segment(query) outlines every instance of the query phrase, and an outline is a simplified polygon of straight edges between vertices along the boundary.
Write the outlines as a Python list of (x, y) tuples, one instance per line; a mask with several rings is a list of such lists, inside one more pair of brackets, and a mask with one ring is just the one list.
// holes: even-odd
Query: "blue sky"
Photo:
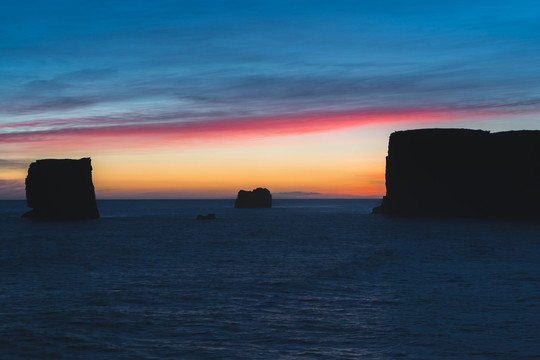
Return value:
[[(158, 128), (184, 129), (196, 123), (206, 130), (216, 123), (220, 130), (227, 124), (236, 124), (222, 136), (238, 138), (232, 132), (243, 132), (246, 138), (259, 138), (270, 132), (279, 144), (279, 136), (289, 136), (282, 122), (267, 119), (290, 117), (289, 123), (296, 137), (298, 131), (328, 133), (327, 142), (337, 141), (336, 131), (362, 134), (366, 131), (364, 119), (357, 123), (336, 121), (334, 130), (331, 125), (335, 114), (356, 114), (363, 119), (369, 114), (431, 112), (450, 114), (416, 122), (409, 120), (388, 126), (387, 117), (380, 116), (381, 128), (372, 131), (384, 150), (389, 132), (401, 128), (436, 126), (467, 126), (492, 130), (519, 128), (538, 128), (537, 116), (540, 100), (540, 5), (532, 1), (376, 1), (26, 1), (3, 3), (0, 18), (0, 180), (16, 182), (6, 164), (27, 164), (28, 160), (46, 156), (74, 156), (98, 153), (105, 148), (116, 154), (136, 148), (137, 140), (131, 138), (134, 128), (152, 138)], [(79, 147), (65, 138), (86, 132), (91, 136), (102, 136), (102, 141)], [(327, 114), (329, 124), (313, 130), (320, 121), (318, 114)], [(202, 136), (197, 138), (199, 148), (206, 148), (208, 141)], [(238, 119), (249, 123), (249, 131), (238, 128)]]
[(3, 4), (1, 40), (2, 109), (9, 115), (91, 108), (92, 112), (127, 111), (135, 104), (163, 102), (197, 112), (212, 110), (232, 114), (245, 113), (297, 112), (380, 106), (399, 107), (404, 105), (465, 107), (513, 104), (538, 101), (540, 29), (538, 5), (533, 2), (455, 2), (445, 3), (430, 1), (369, 3), (361, 1), (243, 1), (132, 1), (126, 2), (26, 1)]

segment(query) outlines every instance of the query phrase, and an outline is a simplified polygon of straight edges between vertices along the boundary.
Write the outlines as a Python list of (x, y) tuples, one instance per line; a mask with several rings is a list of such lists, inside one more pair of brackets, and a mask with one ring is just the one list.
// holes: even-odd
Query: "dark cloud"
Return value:
[(56, 77), (56, 80), (61, 81), (71, 82), (78, 81), (86, 81), (107, 80), (119, 73), (117, 70), (110, 68), (106, 68), (102, 69), (84, 69), (76, 71), (61, 74)]
[(25, 199), (25, 187), (24, 180), (12, 180), (0, 179), (0, 199)]
[[(362, 107), (385, 106), (389, 107), (410, 106), (422, 107), (447, 105), (458, 106), (465, 101), (471, 105), (481, 105), (524, 101), (523, 97), (540, 90), (536, 82), (527, 81), (508, 75), (493, 76), (491, 70), (482, 72), (478, 69), (451, 69), (439, 68), (420, 71), (412, 69), (402, 73), (391, 73), (372, 75), (358, 73), (345, 76), (340, 74), (308, 74), (291, 76), (254, 74), (250, 75), (240, 74), (223, 76), (209, 79), (204, 77), (179, 77), (147, 79), (143, 81), (133, 81), (121, 82), (115, 87), (88, 89), (81, 95), (58, 95), (57, 91), (66, 86), (56, 81), (42, 81), (32, 82), (24, 93), (15, 98), (1, 101), (1, 113), (15, 115), (81, 109), (105, 103), (117, 103), (118, 110), (129, 111), (128, 104), (154, 99), (160, 101), (160, 109), (153, 109), (152, 112), (167, 112), (167, 108), (191, 108), (208, 113), (255, 113), (268, 112), (272, 113), (289, 112), (291, 108), (301, 112), (339, 108), (343, 110)], [(153, 117), (152, 113), (146, 113), (146, 117)], [(196, 111), (185, 110), (193, 115)]]
[(60, 82), (56, 80), (35, 80), (27, 83), (25, 87), (26, 92), (36, 93), (49, 92), (55, 92), (59, 90), (62, 90), (68, 87), (68, 85), (64, 83)]
[(31, 111), (62, 110), (66, 110), (89, 106), (98, 102), (97, 100), (90, 97), (77, 97), (72, 96), (68, 97), (60, 97), (49, 99), (39, 103), (32, 105), (27, 109)]
[(31, 161), (25, 160), (20, 160), (4, 159), (0, 159), (0, 169), (26, 169)]
[(55, 112), (78, 109), (105, 102), (115, 98), (111, 95), (110, 97), (97, 95), (95, 96), (55, 96), (51, 94), (47, 96), (40, 96), (27, 94), (16, 99), (11, 99), (11, 101), (0, 101), (0, 113), (10, 115), (41, 114), (51, 112)]
[[(407, 56), (403, 60), (363, 61), (354, 62), (350, 57), (333, 63), (327, 59), (309, 59), (299, 55), (289, 61), (282, 59), (280, 54), (266, 54), (235, 43), (229, 46), (220, 45), (220, 50), (212, 49), (194, 51), (166, 46), (178, 34), (178, 30), (159, 30), (158, 34), (172, 32), (153, 47), (151, 51), (165, 51), (161, 56), (155, 56), (119, 71), (112, 68), (88, 68), (59, 74), (48, 80), (29, 81), (15, 96), (4, 98), (0, 103), (0, 113), (15, 115), (81, 109), (105, 103), (113, 103), (121, 111), (126, 111), (133, 102), (157, 100), (162, 108), (196, 106), (216, 112), (222, 111), (224, 107), (234, 112), (241, 109), (259, 114), (266, 112), (270, 109), (274, 112), (331, 110), (338, 108), (342, 110), (367, 106), (433, 106), (458, 104), (464, 101), (480, 104), (518, 101), (523, 97), (540, 91), (540, 71), (529, 65), (525, 73), (514, 66), (517, 54), (512, 55), (499, 49), (500, 56), (486, 57), (481, 51), (462, 58), (444, 58), (433, 63), (423, 58)], [(520, 62), (531, 61), (531, 55), (521, 54)], [(145, 35), (152, 39), (157, 35), (148, 30)], [(171, 70), (174, 65), (179, 69), (186, 68), (190, 71)], [(189, 104), (175, 102), (175, 100), (189, 100)], [(257, 53), (258, 57), (250, 58), (249, 53)], [(204, 29), (210, 33), (217, 29)], [(88, 85), (94, 81), (100, 84)], [(204, 53), (208, 50), (212, 56)]]

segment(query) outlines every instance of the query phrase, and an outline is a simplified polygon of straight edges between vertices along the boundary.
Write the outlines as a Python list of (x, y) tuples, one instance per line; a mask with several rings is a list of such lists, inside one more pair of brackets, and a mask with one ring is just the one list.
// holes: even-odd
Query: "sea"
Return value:
[[(370, 214), (380, 200), (275, 199), (272, 209), (234, 209), (234, 200), (98, 200), (101, 219), (84, 221), (46, 222), (19, 218), (27, 209), (25, 201), (0, 201), (0, 359), (540, 359), (540, 222), (461, 219), (406, 219)], [(215, 213), (216, 220), (196, 220), (197, 214)]]

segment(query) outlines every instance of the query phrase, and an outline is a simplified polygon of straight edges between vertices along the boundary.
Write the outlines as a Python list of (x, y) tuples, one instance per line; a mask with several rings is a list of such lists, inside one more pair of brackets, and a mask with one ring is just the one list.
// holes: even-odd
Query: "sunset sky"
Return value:
[(537, 1), (365, 1), (361, 0), (307, 1), (195, 1), (135, 0), (125, 1), (3, 1), (0, 11), (0, 199), (24, 199), (24, 180), (29, 163), (36, 159), (92, 157), (97, 198), (233, 198), (238, 190), (268, 187), (276, 197), (381, 197), (384, 193), (384, 168), (389, 133), (397, 130), (432, 127), (463, 127), (495, 131), (540, 128), (540, 7)]

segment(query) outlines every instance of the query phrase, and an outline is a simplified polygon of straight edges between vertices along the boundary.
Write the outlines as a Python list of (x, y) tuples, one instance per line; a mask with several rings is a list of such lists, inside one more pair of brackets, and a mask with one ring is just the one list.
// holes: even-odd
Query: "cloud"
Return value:
[(12, 142), (69, 137), (109, 137), (132, 136), (162, 136), (166, 138), (176, 138), (205, 137), (215, 135), (252, 135), (265, 136), (287, 135), (336, 130), (348, 127), (374, 123), (414, 120), (425, 118), (435, 119), (449, 115), (439, 109), (434, 111), (418, 109), (398, 110), (370, 109), (349, 112), (294, 114), (287, 114), (272, 116), (251, 116), (210, 120), (201, 120), (197, 119), (184, 121), (180, 118), (175, 121), (175, 117), (181, 117), (184, 113), (168, 113), (146, 118), (142, 117), (127, 117), (120, 121), (109, 124), (106, 120), (100, 123), (98, 118), (76, 119), (74, 126), (68, 126), (69, 120), (58, 121), (51, 129), (39, 130), (24, 129), (19, 131), (13, 130), (0, 134), (0, 140), (7, 142)]
[(68, 85), (64, 83), (54, 80), (33, 80), (27, 83), (24, 90), (31, 93), (49, 91), (53, 91), (62, 90), (68, 87)]
[(23, 180), (12, 180), (0, 179), (0, 199), (25, 199), (25, 185)]
[(0, 169), (26, 169), (31, 161), (23, 160), (2, 159), (0, 159)]
[(116, 80), (114, 77), (117, 71), (113, 69), (84, 69), (76, 71), (68, 72), (47, 78), (40, 75), (38, 79), (22, 81), (28, 77), (12, 77), (9, 92), (0, 85), (0, 92), (2, 96), (0, 102), (0, 114), (16, 115), (33, 114), (52, 114), (69, 110), (86, 108), (92, 105), (121, 100), (129, 99), (131, 95), (142, 96), (140, 94), (122, 91), (117, 83), (113, 84)]
[(30, 97), (23, 100), (6, 101), (1, 103), (2, 108), (0, 111), (1, 114), (13, 115), (36, 114), (46, 114), (52, 112), (59, 112), (87, 107), (102, 101), (89, 97), (64, 96), (50, 97), (37, 97)]
[(13, 127), (0, 129), (0, 143), (5, 144), (27, 143), (61, 149), (74, 148), (129, 148), (162, 147), (185, 145), (204, 146), (210, 142), (221, 141), (232, 143), (238, 140), (285, 136), (338, 131), (348, 128), (369, 125), (408, 123), (424, 123), (430, 126), (476, 117), (494, 117), (517, 113), (538, 113), (538, 99), (530, 102), (511, 103), (494, 106), (465, 105), (458, 107), (385, 109), (381, 108), (360, 109), (353, 111), (284, 114), (272, 116), (251, 116), (209, 119), (181, 119), (185, 112), (159, 114), (149, 117), (134, 114), (114, 119), (96, 117), (87, 119), (81, 118), (60, 120), (47, 129), (45, 121), (42, 128)]
[[(29, 81), (13, 94), (6, 94), (0, 104), (0, 112), (11, 115), (52, 113), (98, 106), (105, 103), (112, 104), (116, 110), (126, 112), (137, 103), (154, 101), (159, 107), (178, 108), (192, 107), (199, 110), (221, 111), (226, 108), (232, 112), (249, 111), (268, 115), (296, 110), (301, 112), (330, 111), (334, 109), (348, 110), (366, 106), (393, 107), (412, 106), (419, 107), (447, 105), (453, 107), (463, 102), (474, 104), (514, 102), (538, 92), (539, 71), (528, 68), (527, 74), (510, 65), (517, 60), (508, 54), (487, 58), (474, 54), (462, 60), (449, 59), (429, 64), (425, 59), (413, 58), (406, 61), (375, 61), (357, 62), (343, 61), (327, 64), (323, 59), (310, 60), (302, 58), (290, 62), (273, 60), (268, 54), (256, 61), (257, 66), (240, 59), (230, 61), (215, 54), (189, 60), (173, 57), (171, 65), (161, 66), (162, 58), (171, 59), (164, 54), (146, 64), (138, 64), (121, 72), (111, 68), (95, 69), (89, 68), (59, 74), (48, 79)], [(185, 64), (185, 73), (168, 68)], [(241, 48), (240, 53), (249, 52), (248, 48)]]
[(69, 82), (78, 81), (85, 81), (107, 80), (119, 73), (117, 70), (110, 68), (101, 68), (99, 69), (89, 68), (79, 70), (65, 73), (57, 75), (56, 80)]

